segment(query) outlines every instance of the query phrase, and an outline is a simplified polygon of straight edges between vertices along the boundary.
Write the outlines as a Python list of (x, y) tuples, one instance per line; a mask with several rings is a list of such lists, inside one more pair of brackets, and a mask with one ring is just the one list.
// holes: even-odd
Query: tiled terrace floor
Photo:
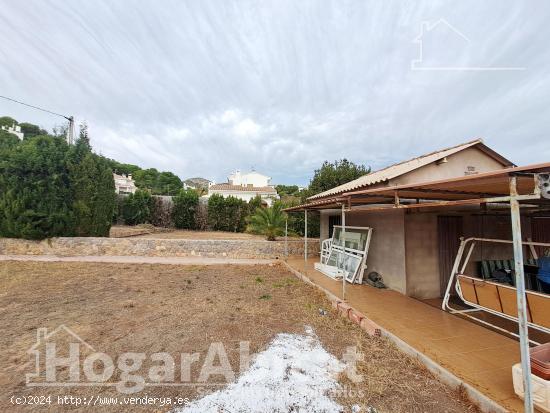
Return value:
[[(346, 284), (346, 301), (373, 321), (480, 391), (503, 407), (511, 411), (523, 411), (523, 402), (515, 395), (512, 382), (511, 367), (520, 361), (518, 341), (507, 337), (459, 317), (452, 315), (420, 301), (390, 290), (381, 290), (365, 285), (354, 285)], [(313, 265), (318, 259), (310, 259), (306, 266), (303, 258), (289, 258), (287, 262), (293, 268), (306, 276), (315, 283), (341, 298), (342, 294), (342, 283), (329, 278), (314, 269)]]

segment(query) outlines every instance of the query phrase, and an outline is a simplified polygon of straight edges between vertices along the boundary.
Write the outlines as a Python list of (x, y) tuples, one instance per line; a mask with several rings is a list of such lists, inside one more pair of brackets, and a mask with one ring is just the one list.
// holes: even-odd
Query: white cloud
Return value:
[(239, 136), (243, 137), (252, 136), (256, 136), (260, 130), (260, 126), (250, 118), (246, 118), (238, 122), (233, 128), (234, 133)]
[[(2, 12), (0, 54), (8, 64), (0, 65), (1, 93), (65, 114), (88, 119), (94, 147), (105, 155), (142, 166), (174, 171), (182, 177), (205, 176), (224, 181), (228, 171), (253, 167), (282, 183), (307, 183), (314, 169), (324, 161), (344, 158), (378, 167), (476, 137), (484, 137), (487, 143), (517, 163), (548, 161), (547, 126), (550, 110), (550, 83), (546, 68), (550, 65), (545, 38), (550, 37), (550, 4), (525, 2), (503, 3), (499, 0), (476, 2), (468, 0), (453, 5), (423, 1), (409, 7), (375, 1), (265, 1), (254, 7), (240, 0), (165, 3), (160, 9), (153, 0), (143, 2), (128, 11), (126, 4), (106, 1), (68, 3), (56, 0), (49, 3), (35, 1), (32, 8), (17, 2), (4, 2)], [(444, 18), (468, 37), (472, 55), (456, 56), (460, 61), (487, 58), (487, 64), (503, 64), (526, 67), (526, 71), (506, 73), (412, 72), (409, 64), (418, 54), (418, 45), (413, 43), (423, 21)], [(64, 120), (0, 100), (0, 113), (50, 128)], [(447, 50), (436, 38), (432, 50)]]
[(240, 115), (238, 111), (234, 110), (225, 110), (220, 117), (221, 122), (225, 124), (233, 123), (239, 119)]

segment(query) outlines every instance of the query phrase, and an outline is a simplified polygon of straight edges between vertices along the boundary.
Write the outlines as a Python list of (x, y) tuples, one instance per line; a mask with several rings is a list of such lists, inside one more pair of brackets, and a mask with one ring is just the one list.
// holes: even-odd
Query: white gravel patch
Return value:
[(329, 391), (338, 389), (337, 375), (345, 368), (344, 364), (324, 349), (311, 328), (306, 328), (306, 335), (279, 334), (265, 351), (258, 354), (249, 370), (242, 374), (236, 382), (223, 389), (195, 401), (183, 408), (174, 411), (178, 413), (232, 412), (246, 413), (261, 412), (340, 412), (344, 408), (328, 396)]

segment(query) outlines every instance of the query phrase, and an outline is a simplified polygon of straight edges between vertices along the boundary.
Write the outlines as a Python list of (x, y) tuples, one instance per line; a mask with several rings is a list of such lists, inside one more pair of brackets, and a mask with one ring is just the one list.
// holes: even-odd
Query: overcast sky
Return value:
[[(0, 0), (0, 94), (88, 121), (94, 150), (120, 161), (172, 171), (185, 179), (196, 175), (223, 182), (233, 169), (254, 169), (273, 177), (274, 183), (308, 184), (314, 170), (325, 160), (346, 158), (375, 168), (478, 137), (517, 164), (550, 161), (550, 1), (449, 1), (443, 2), (288, 0), (255, 1), (201, 0), (104, 1), (92, 0), (36, 1)], [(0, 99), (0, 113), (50, 128), (64, 120)]]

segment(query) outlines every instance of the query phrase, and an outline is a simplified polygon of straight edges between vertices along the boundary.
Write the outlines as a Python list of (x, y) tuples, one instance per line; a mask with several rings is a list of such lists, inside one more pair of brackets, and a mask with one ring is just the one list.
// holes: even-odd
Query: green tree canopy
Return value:
[(14, 118), (7, 116), (3, 116), (1, 117), (0, 118), (0, 127), (3, 126), (10, 127), (14, 125), (14, 124), (17, 125), (18, 123)]
[(314, 175), (310, 183), (307, 196), (311, 196), (320, 193), (351, 181), (371, 172), (370, 168), (363, 165), (359, 165), (345, 159), (341, 159), (343, 160), (331, 162), (325, 161), (320, 169), (315, 170)]
[(159, 173), (157, 169), (153, 168), (143, 170), (141, 169), (132, 174), (135, 181), (137, 187), (141, 189), (146, 190), (152, 191), (155, 187)]
[(275, 188), (277, 192), (280, 197), (289, 196), (296, 196), (299, 192), (299, 187), (296, 185), (276, 185)]
[(30, 138), (41, 135), (47, 135), (48, 133), (46, 130), (42, 129), (37, 125), (36, 125), (29, 123), (23, 122), (25, 123), (19, 123), (20, 129), (21, 127), (21, 132), (24, 133), (24, 137), (25, 139)]
[(152, 189), (154, 194), (165, 195), (177, 195), (182, 188), (183, 184), (180, 178), (174, 174), (170, 172), (161, 172), (158, 176), (155, 185), (153, 189)]
[(135, 172), (141, 169), (138, 165), (120, 163), (114, 160), (110, 159), (107, 160), (113, 172), (118, 174), (131, 175), (135, 174)]

